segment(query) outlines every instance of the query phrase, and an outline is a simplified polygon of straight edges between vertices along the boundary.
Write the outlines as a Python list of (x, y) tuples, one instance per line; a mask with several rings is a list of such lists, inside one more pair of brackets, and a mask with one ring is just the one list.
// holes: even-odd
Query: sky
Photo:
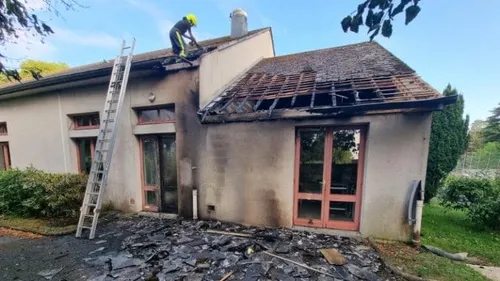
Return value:
[[(21, 36), (16, 44), (5, 44), (1, 53), (8, 58), (6, 65), (14, 68), (22, 59), (36, 59), (48, 61), (65, 62), (72, 67), (115, 57), (122, 39), (136, 38), (136, 53), (171, 47), (167, 33), (174, 23), (188, 13), (194, 13), (198, 18), (198, 26), (194, 29), (195, 35), (199, 40), (228, 35), (230, 31), (229, 13), (235, 8), (244, 8), (248, 13), (249, 30), (271, 26), (277, 55), (282, 55), (361, 42), (370, 40), (363, 27), (358, 34), (343, 32), (340, 25), (341, 20), (356, 9), (361, 0), (190, 0), (77, 0), (84, 6), (68, 11), (59, 6), (60, 17), (45, 12), (44, 0), (28, 0), (30, 7), (54, 29), (55, 33), (41, 43), (39, 38), (26, 35)], [(497, 84), (500, 80), (500, 19), (498, 15), (500, 0), (421, 0), (420, 5), (422, 10), (416, 19), (408, 26), (404, 26), (404, 17), (397, 17), (391, 38), (377, 37), (377, 41), (409, 65), (427, 82), (441, 92), (449, 83), (464, 95), (466, 113), (474, 120), (487, 118), (494, 106), (500, 103), (500, 92)]]

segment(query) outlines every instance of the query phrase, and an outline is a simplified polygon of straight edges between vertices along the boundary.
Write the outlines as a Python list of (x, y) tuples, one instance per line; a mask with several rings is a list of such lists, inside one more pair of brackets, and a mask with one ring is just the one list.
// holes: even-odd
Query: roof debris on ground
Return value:
[(425, 107), (435, 107), (442, 103), (450, 102), (437, 91), (425, 82), (408, 66), (376, 42), (367, 42), (333, 48), (264, 59), (235, 81), (208, 105), (199, 112), (203, 121), (232, 121), (270, 119), (282, 117), (278, 114), (285, 110), (303, 111), (322, 114), (334, 114)]
[[(118, 280), (256, 280), (396, 280), (391, 277), (387, 279), (387, 275), (381, 267), (377, 253), (357, 240), (353, 239), (281, 229), (250, 227), (212, 221), (165, 220), (150, 218), (134, 218), (127, 221), (119, 221), (119, 229), (125, 229), (132, 234), (123, 240), (121, 252), (107, 252), (103, 250), (98, 254), (94, 253), (85, 258), (86, 263), (97, 268), (99, 273), (93, 277), (92, 281)], [(345, 258), (346, 263), (342, 265), (331, 265), (321, 253), (321, 249), (333, 249)], [(104, 233), (99, 239), (105, 239), (112, 234)], [(384, 278), (377, 276), (383, 272)]]

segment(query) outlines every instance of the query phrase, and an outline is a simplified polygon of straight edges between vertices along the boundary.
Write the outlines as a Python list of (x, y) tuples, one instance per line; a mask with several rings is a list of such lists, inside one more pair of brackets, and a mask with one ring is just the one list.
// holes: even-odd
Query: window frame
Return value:
[[(96, 129), (100, 129), (101, 117), (99, 112), (88, 112), (90, 113), (74, 114), (70, 116), (72, 120), (73, 124), (73, 129), (76, 130), (81, 130)], [(83, 117), (89, 117), (91, 125), (87, 126), (80, 126), (77, 121), (77, 118), (81, 118)], [(94, 116), (97, 115), (99, 119), (99, 124), (93, 124), (92, 122), (93, 118), (92, 117)]]
[(0, 159), (0, 161), (3, 161), (5, 165), (6, 170), (9, 170), (11, 166), (10, 151), (8, 142), (0, 142), (0, 149), (3, 150), (4, 159)]
[(5, 128), (5, 132), (1, 132), (0, 130), (0, 136), (8, 135), (8, 131), (7, 122), (0, 122), (0, 127), (4, 126)]
[(97, 138), (95, 137), (88, 137), (84, 138), (78, 138), (74, 139), (74, 142), (77, 154), (77, 167), (78, 173), (84, 173), (86, 172), (82, 171), (81, 162), (81, 155), (80, 151), (79, 142), (85, 140), (90, 140), (91, 155), (91, 159), (93, 160), (95, 153), (95, 148), (97, 140)]
[[(136, 108), (135, 111), (137, 115), (137, 125), (142, 125), (159, 124), (170, 123), (174, 123), (176, 122), (175, 109), (175, 104), (171, 103), (173, 104), (168, 104), (157, 106)], [(168, 119), (162, 119), (150, 121), (143, 121), (142, 118), (141, 112), (144, 111), (148, 111), (157, 110), (158, 116), (160, 116), (160, 112), (159, 111), (163, 109), (173, 111), (174, 117), (173, 119), (166, 120)]]

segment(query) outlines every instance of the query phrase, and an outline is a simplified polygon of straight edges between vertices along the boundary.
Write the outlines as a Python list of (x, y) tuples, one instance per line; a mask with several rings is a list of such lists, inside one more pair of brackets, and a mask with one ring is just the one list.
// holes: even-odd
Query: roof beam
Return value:
[(316, 80), (313, 85), (311, 100), (310, 104), (310, 108), (313, 108), (314, 106), (315, 97), (316, 93)]
[(253, 109), (255, 111), (257, 111), (258, 108), (263, 101), (263, 100), (267, 93), (270, 89), (271, 88), (272, 88), (274, 83), (278, 77), (278, 75), (275, 75), (271, 80), (270, 84), (268, 86), (261, 95), (258, 100), (256, 104)]
[(295, 103), (298, 92), (299, 89), (304, 75), (304, 72), (301, 72), (298, 83), (297, 85), (294, 93), (293, 96), (291, 103), (292, 108), (294, 104)]
[(279, 98), (280, 95), (287, 84), (290, 76), (286, 76), (286, 78), (282, 86), (277, 94), (273, 103), (269, 109), (268, 112), (268, 116), (271, 116), (272, 112), (276, 106), (278, 102)]

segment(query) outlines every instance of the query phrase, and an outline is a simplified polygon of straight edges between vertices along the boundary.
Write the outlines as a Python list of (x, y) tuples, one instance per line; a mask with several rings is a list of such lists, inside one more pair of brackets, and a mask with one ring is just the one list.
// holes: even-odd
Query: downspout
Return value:
[(420, 240), (422, 217), (423, 213), (424, 197), (424, 191), (422, 187), (422, 182), (423, 181), (419, 180), (414, 181), (410, 196), (410, 199), (408, 203), (408, 221), (409, 225), (413, 225), (413, 229), (412, 242), (415, 247), (420, 247)]

